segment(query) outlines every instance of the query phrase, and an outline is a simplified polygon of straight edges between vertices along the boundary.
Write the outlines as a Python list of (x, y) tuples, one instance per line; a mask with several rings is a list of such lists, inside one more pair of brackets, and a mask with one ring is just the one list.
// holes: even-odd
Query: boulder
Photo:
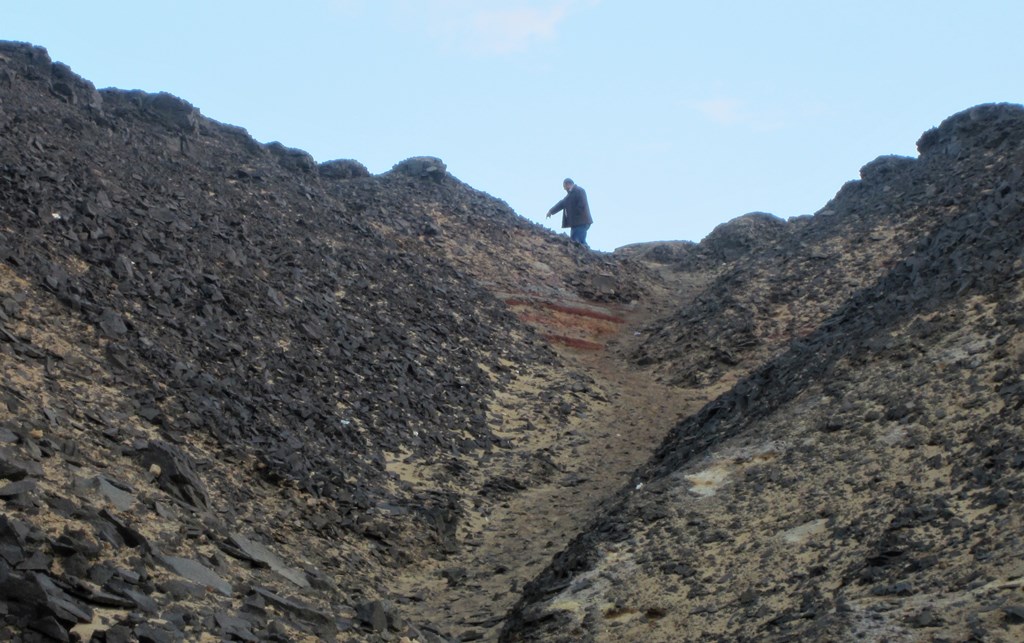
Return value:
[(397, 164), (393, 167), (392, 172), (409, 176), (416, 178), (430, 180), (439, 182), (444, 179), (447, 173), (447, 167), (441, 159), (435, 157), (425, 156), (412, 157)]
[(361, 163), (355, 160), (347, 159), (338, 159), (321, 163), (318, 167), (319, 174), (322, 178), (343, 180), (348, 179), (369, 177), (370, 174), (367, 168)]

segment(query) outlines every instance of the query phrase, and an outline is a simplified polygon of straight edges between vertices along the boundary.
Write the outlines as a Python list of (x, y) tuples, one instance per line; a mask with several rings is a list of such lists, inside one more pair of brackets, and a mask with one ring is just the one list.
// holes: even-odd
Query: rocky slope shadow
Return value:
[[(520, 235), (511, 259), (529, 251), (552, 268), (545, 289), (612, 303), (633, 301), (642, 288), (643, 269), (594, 254), (568, 251), (555, 236), (525, 224), (506, 207), (414, 158), (383, 177), (372, 177), (354, 160), (315, 164), (304, 151), (256, 143), (241, 129), (214, 122), (172, 95), (97, 89), (38, 48), (5, 42), (0, 49), (0, 363), (4, 375), (0, 411), (0, 614), (4, 639), (178, 640), (214, 637), (247, 640), (391, 639), (396, 636), (439, 637), (404, 620), (386, 595), (385, 580), (422, 557), (441, 557), (461, 547), (459, 525), (476, 505), (498, 502), (478, 492), (551, 476), (546, 462), (569, 444), (513, 448), (533, 427), (503, 421), (504, 411), (529, 409), (537, 426), (555, 426), (603, 398), (588, 376), (567, 366), (481, 282), (488, 274), (514, 282), (514, 266), (493, 251), (469, 273), (453, 260), (463, 229), (476, 231), (480, 253), (493, 238)], [(601, 292), (583, 274), (602, 274)]]
[[(503, 633), (504, 640), (784, 641), (789, 640), (953, 640), (1016, 641), (1024, 637), (1024, 576), (1021, 514), (1024, 500), (1024, 382), (1024, 252), (1024, 108), (989, 104), (956, 115), (922, 137), (920, 161), (900, 164), (913, 178), (922, 164), (933, 168), (929, 181), (948, 196), (929, 211), (933, 220), (880, 280), (855, 294), (817, 328), (674, 429), (657, 454), (610, 507), (529, 587)], [(890, 217), (896, 218), (905, 201), (896, 197)], [(868, 189), (866, 205), (877, 203)]]

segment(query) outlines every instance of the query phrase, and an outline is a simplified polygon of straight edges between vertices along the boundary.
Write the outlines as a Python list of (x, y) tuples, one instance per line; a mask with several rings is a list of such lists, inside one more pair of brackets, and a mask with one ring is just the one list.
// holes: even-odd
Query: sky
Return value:
[(718, 225), (748, 212), (763, 211), (785, 218), (815, 213), (872, 159), (889, 154), (915, 156), (918, 137), (953, 114), (985, 102), (1024, 103), (1024, 3), (1017, 0), (704, 0), (174, 0), (0, 0), (0, 38), (37, 44), (96, 86), (171, 93), (190, 102), (209, 118), (245, 128), (256, 140), (306, 150), (318, 161), (355, 158), (377, 174), (412, 156), (440, 156), (453, 176), (508, 203), (519, 215), (557, 230), (561, 218), (544, 215), (564, 194), (560, 183), (568, 176), (587, 191), (595, 222), (587, 239), (595, 250), (606, 251), (632, 243), (666, 240), (700, 241)]

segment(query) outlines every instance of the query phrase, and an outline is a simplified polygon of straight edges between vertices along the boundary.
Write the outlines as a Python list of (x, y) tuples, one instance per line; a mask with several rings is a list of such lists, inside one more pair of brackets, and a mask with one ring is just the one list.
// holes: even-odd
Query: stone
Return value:
[(450, 587), (455, 587), (461, 585), (465, 580), (467, 576), (467, 570), (462, 567), (441, 570), (441, 576), (446, 579), (447, 582)]
[(136, 452), (136, 456), (146, 469), (156, 465), (160, 472), (157, 481), (161, 488), (175, 498), (187, 504), (201, 509), (206, 507), (208, 502), (207, 492), (188, 455), (181, 449), (172, 444), (158, 441), (148, 443)]
[(422, 156), (420, 157), (412, 157), (401, 162), (395, 165), (391, 171), (420, 179), (426, 179), (440, 182), (447, 175), (447, 167), (441, 159), (434, 157)]
[(53, 616), (62, 624), (72, 625), (78, 623), (87, 623), (92, 621), (92, 611), (86, 606), (80, 603), (70, 596), (49, 577), (45, 574), (30, 571), (22, 575), (11, 575), (0, 585), (0, 595), (10, 601), (21, 603)]
[(222, 613), (217, 613), (215, 619), (218, 627), (223, 634), (230, 637), (233, 640), (255, 642), (259, 640), (251, 630), (253, 629), (253, 623), (242, 618)]
[(48, 571), (53, 561), (52, 557), (47, 555), (39, 551), (32, 553), (29, 557), (16, 564), (15, 568), (21, 571)]
[[(79, 597), (88, 604), (102, 607), (132, 610), (139, 607), (139, 603), (131, 598), (117, 594), (97, 589), (84, 583), (80, 582), (73, 589), (75, 595)], [(148, 600), (147, 606), (153, 605)]]
[(131, 488), (126, 485), (102, 476), (100, 476), (92, 480), (100, 494), (106, 498), (119, 511), (128, 511), (136, 501), (136, 497), (132, 492)]
[(0, 479), (11, 481), (21, 481), (29, 475), (28, 465), (25, 463), (5, 454), (3, 450), (0, 450)]
[(118, 624), (106, 630), (105, 635), (105, 639), (106, 643), (131, 643), (135, 638), (131, 629), (124, 625)]
[(317, 168), (317, 164), (310, 154), (302, 150), (287, 147), (278, 142), (272, 142), (266, 146), (273, 156), (277, 158), (282, 167), (289, 170), (296, 170), (302, 172), (311, 172)]
[(27, 625), (30, 629), (47, 637), (51, 640), (66, 642), (70, 641), (68, 629), (63, 626), (54, 616), (48, 615), (32, 621)]
[(369, 177), (370, 173), (364, 165), (358, 161), (346, 159), (339, 159), (322, 163), (318, 166), (318, 170), (321, 177), (329, 179), (339, 179), (343, 180), (356, 178)]
[(206, 589), (203, 585), (178, 579), (170, 579), (161, 583), (158, 587), (161, 592), (171, 595), (175, 600), (182, 601), (189, 599), (201, 599), (206, 593)]
[(6, 499), (13, 498), (22, 494), (30, 493), (35, 490), (38, 484), (36, 480), (32, 479), (23, 479), (18, 481), (9, 483), (0, 487), (0, 499)]
[(155, 121), (172, 130), (185, 134), (192, 134), (198, 127), (198, 111), (191, 104), (177, 97), (165, 92), (161, 92), (154, 94), (139, 94), (144, 112)]
[(1013, 624), (1019, 625), (1020, 624), (1024, 624), (1024, 605), (1020, 604), (1011, 604), (1003, 606), (1002, 611), (1007, 622)]
[(265, 588), (259, 587), (255, 587), (252, 592), (257, 596), (263, 599), (268, 603), (318, 625), (329, 625), (334, 623), (333, 617), (329, 614), (322, 612), (303, 603), (295, 599), (283, 597)]
[(168, 622), (161, 627), (151, 623), (142, 623), (133, 630), (140, 643), (178, 643), (185, 638), (183, 633), (179, 631), (171, 629), (171, 624)]
[(232, 594), (232, 587), (230, 583), (224, 580), (212, 570), (195, 560), (172, 556), (162, 556), (158, 558), (166, 567), (186, 580), (211, 589), (229, 598)]
[(111, 309), (107, 309), (102, 312), (99, 321), (99, 326), (108, 337), (118, 337), (126, 333), (128, 329), (120, 314)]
[(389, 616), (389, 605), (384, 601), (377, 600), (371, 601), (358, 605), (356, 609), (357, 617), (360, 621), (371, 630), (375, 632), (384, 632), (388, 630)]
[(131, 587), (126, 584), (121, 583), (119, 584), (109, 584), (105, 587), (118, 595), (123, 597), (129, 601), (132, 607), (137, 609), (147, 614), (154, 615), (159, 612), (159, 607), (155, 600), (145, 593)]
[(143, 534), (109, 511), (105, 509), (100, 511), (99, 515), (105, 522), (101, 527), (112, 527), (118, 538), (108, 537), (107, 540), (115, 544), (120, 543), (132, 548), (142, 548), (145, 552), (153, 551), (148, 539)]
[(306, 578), (304, 573), (285, 564), (281, 558), (265, 546), (246, 537), (236, 532), (232, 532), (229, 537), (230, 544), (234, 546), (240, 554), (250, 560), (267, 566), (297, 586), (304, 588), (310, 587), (310, 583)]

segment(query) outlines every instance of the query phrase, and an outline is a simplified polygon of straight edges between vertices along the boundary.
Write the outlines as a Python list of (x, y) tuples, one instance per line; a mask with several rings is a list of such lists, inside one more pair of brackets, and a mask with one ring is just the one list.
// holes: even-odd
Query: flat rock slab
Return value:
[(136, 501), (135, 495), (124, 489), (119, 485), (104, 477), (101, 476), (96, 478), (93, 482), (100, 494), (112, 504), (120, 511), (128, 511)]
[(14, 482), (12, 482), (0, 487), (0, 498), (11, 498), (15, 496), (33, 491), (37, 486), (37, 481), (33, 479), (25, 479)]
[(223, 579), (212, 570), (201, 563), (191, 559), (169, 556), (161, 556), (160, 561), (170, 569), (183, 578), (216, 591), (222, 595), (230, 597), (232, 593), (232, 585)]
[(303, 572), (297, 569), (290, 567), (276, 554), (265, 546), (246, 537), (241, 534), (232, 532), (228, 541), (248, 558), (258, 563), (262, 563), (299, 587), (308, 588), (310, 584)]

